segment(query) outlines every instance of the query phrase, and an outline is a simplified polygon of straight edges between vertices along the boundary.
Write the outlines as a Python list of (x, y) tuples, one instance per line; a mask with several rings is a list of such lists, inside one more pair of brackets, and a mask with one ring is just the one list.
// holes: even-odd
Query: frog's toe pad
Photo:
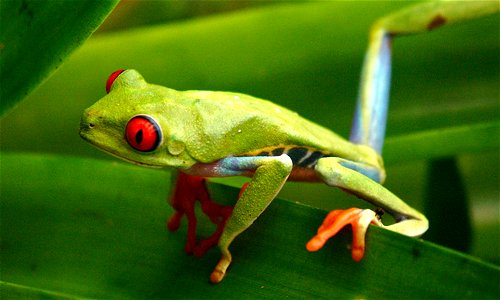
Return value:
[(168, 220), (166, 225), (168, 230), (173, 232), (178, 230), (180, 226), (181, 221), (183, 214), (184, 213), (176, 212), (175, 212)]
[(352, 249), (351, 254), (354, 261), (360, 261), (364, 257), (365, 243), (365, 238), (366, 232), (370, 223), (378, 225), (381, 225), (376, 213), (374, 211), (367, 209), (351, 208), (346, 210), (334, 210), (329, 213), (323, 222), (323, 223), (318, 229), (317, 233), (306, 245), (307, 250), (312, 252), (317, 251), (322, 248), (326, 241), (335, 235), (344, 227), (349, 224), (351, 224), (353, 232), (353, 236)]

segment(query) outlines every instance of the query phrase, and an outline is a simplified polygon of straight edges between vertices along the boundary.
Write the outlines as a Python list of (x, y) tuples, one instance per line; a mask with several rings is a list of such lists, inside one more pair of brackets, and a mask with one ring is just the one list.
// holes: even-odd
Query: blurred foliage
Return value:
[(108, 18), (100, 27), (98, 33), (122, 30), (126, 30), (135, 27), (143, 27), (161, 24), (174, 21), (186, 20), (193, 18), (207, 16), (241, 10), (249, 8), (279, 3), (281, 1), (249, 1), (245, 0), (231, 1), (190, 1), (180, 0), (158, 1), (149, 1), (145, 6), (144, 2), (133, 0), (122, 0), (111, 18)]
[[(201, 260), (183, 256), (183, 234), (164, 234), (168, 172), (125, 166), (81, 141), (77, 133), (79, 119), (83, 110), (104, 95), (105, 80), (112, 71), (122, 68), (136, 68), (151, 82), (179, 89), (229, 90), (247, 93), (279, 103), (343, 135), (348, 134), (369, 27), (377, 18), (407, 4), (400, 2), (320, 2), (202, 1), (123, 1), (98, 32), (66, 61), (55, 74), (0, 121), (2, 220), (2, 280), (15, 279), (16, 283), (92, 297), (134, 297), (168, 295), (173, 284), (177, 289), (227, 297), (232, 294), (209, 287), (205, 280), (218, 256), (216, 250)], [(387, 187), (417, 209), (442, 205), (439, 196), (427, 192), (428, 173), (451, 179), (449, 168), (428, 168), (427, 160), (453, 156), (457, 159), (458, 172), (470, 202), (472, 230), (471, 254), (499, 263), (499, 139), (499, 19), (498, 15), (440, 29), (430, 34), (401, 38), (394, 41), (393, 80), (385, 157), (388, 168)], [(359, 266), (351, 263), (344, 251), (349, 237), (342, 237), (318, 257), (322, 278), (292, 272), (293, 286), (274, 279), (264, 284), (260, 271), (276, 257), (300, 257), (292, 263), (280, 261), (283, 267), (306, 261), (298, 269), (308, 269), (309, 255), (303, 251), (304, 235), (295, 224), (319, 225), (323, 214), (292, 203), (276, 201), (284, 216), (278, 225), (278, 212), (255, 226), (255, 232), (241, 237), (241, 246), (235, 245), (239, 262), (233, 266), (235, 286), (248, 292), (263, 288), (262, 295), (306, 296), (292, 287), (299, 282), (318, 286), (317, 291), (358, 298), (372, 295), (400, 296), (409, 294), (407, 286), (396, 283), (427, 284), (458, 281), (450, 275), (463, 275), (460, 287), (477, 272), (449, 269), (460, 265), (461, 257), (426, 243), (422, 246), (448, 264), (430, 263), (443, 272), (429, 272), (429, 261), (401, 270), (398, 260), (411, 261), (413, 240), (374, 228), (368, 239), (374, 239), (373, 251), (384, 251), (372, 263), (368, 259)], [(289, 183), (279, 197), (325, 209), (366, 206), (364, 202), (324, 185)], [(497, 267), (473, 263), (475, 268), (490, 270), (482, 275), (491, 280), (499, 278)], [(237, 191), (214, 185), (216, 199), (231, 198)], [(363, 292), (356, 293), (355, 278), (366, 280), (377, 270), (383, 273), (369, 284), (362, 280)], [(296, 245), (269, 245), (275, 238), (289, 235)], [(254, 257), (269, 247), (278, 250), (275, 256)], [(243, 179), (214, 180), (239, 187)], [(449, 233), (438, 226), (435, 240)], [(437, 293), (450, 293), (448, 289), (433, 286)], [(500, 291), (482, 287), (491, 296)], [(398, 256), (397, 247), (411, 250)], [(120, 225), (110, 225), (109, 220), (120, 220)], [(431, 273), (437, 275), (426, 281), (421, 280)], [(271, 264), (269, 274), (275, 273), (276, 265)], [(27, 156), (7, 153), (32, 152)], [(52, 169), (66, 175), (53, 176)], [(456, 190), (456, 183), (450, 182), (449, 189)], [(78, 249), (92, 251), (84, 256)], [(66, 282), (65, 289), (60, 289), (59, 282)], [(377, 285), (386, 286), (384, 295)], [(253, 244), (262, 245), (253, 253)], [(464, 227), (457, 226), (455, 237)], [(176, 279), (172, 285), (165, 276)], [(268, 238), (259, 234), (269, 230)], [(84, 157), (81, 161), (67, 155)], [(90, 184), (84, 178), (98, 180)], [(456, 204), (446, 204), (451, 211)], [(327, 283), (332, 289), (321, 288)]]

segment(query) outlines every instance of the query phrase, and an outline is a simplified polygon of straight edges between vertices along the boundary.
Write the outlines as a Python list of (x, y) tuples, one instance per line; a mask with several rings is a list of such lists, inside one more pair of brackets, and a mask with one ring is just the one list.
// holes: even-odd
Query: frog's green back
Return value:
[(197, 91), (180, 92), (179, 101), (189, 106), (197, 116), (200, 123), (199, 130), (203, 131), (202, 142), (204, 147), (188, 148), (189, 154), (198, 159), (203, 159), (207, 162), (231, 155), (257, 154), (260, 150), (271, 147), (294, 146), (301, 146), (320, 151), (328, 155), (342, 157), (356, 161), (370, 161), (372, 158), (366, 158), (365, 148), (350, 143), (340, 136), (325, 128), (301, 117), (297, 113), (268, 101), (242, 94), (225, 92)]

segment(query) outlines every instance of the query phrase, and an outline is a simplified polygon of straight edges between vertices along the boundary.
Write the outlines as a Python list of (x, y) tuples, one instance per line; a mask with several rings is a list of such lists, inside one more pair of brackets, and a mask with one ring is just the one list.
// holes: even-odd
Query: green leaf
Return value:
[(384, 156), (385, 161), (389, 164), (393, 164), (410, 161), (448, 157), (461, 153), (467, 153), (485, 151), (500, 151), (500, 145), (495, 137), (500, 133), (500, 122), (479, 123), (471, 125), (457, 126), (449, 128), (443, 128), (416, 132), (400, 136), (396, 136), (388, 138), (385, 143)]
[[(250, 299), (275, 297), (314, 298), (466, 298), (475, 299), (498, 298), (500, 269), (465, 255), (416, 239), (409, 238), (375, 227), (370, 228), (367, 239), (368, 249), (364, 260), (357, 264), (350, 259), (350, 230), (345, 230), (318, 252), (310, 253), (305, 250), (305, 245), (327, 212), (290, 202), (276, 199), (252, 227), (236, 239), (231, 249), (235, 259), (226, 279), (216, 287), (208, 283), (208, 276), (218, 260), (218, 250), (214, 249), (202, 258), (188, 256), (182, 251), (186, 232), (185, 225), (177, 233), (168, 233), (165, 228), (165, 221), (172, 211), (165, 201), (168, 193), (169, 172), (148, 169), (121, 163), (63, 156), (1, 153), (2, 170), (10, 170), (1, 174), (2, 280), (37, 289), (90, 298), (246, 298)], [(212, 184), (213, 197), (223, 197), (222, 201), (230, 201), (236, 197), (238, 189)], [(206, 233), (211, 229), (206, 220), (201, 219), (199, 224)], [(21, 293), (15, 290), (11, 292), (2, 291), (9, 296)]]
[(79, 298), (73, 295), (69, 295), (57, 292), (49, 291), (25, 286), (7, 282), (0, 281), (0, 299), (42, 299), (46, 300), (53, 299), (74, 299)]
[(92, 34), (120, 0), (107, 0), (103, 1), (87, 0), (72, 1), (56, 0), (47, 1), (19, 0), (0, 1), (0, 81), (2, 85), (0, 92), (0, 116), (4, 114), (33, 90), (46, 78), (52, 74), (68, 56)]

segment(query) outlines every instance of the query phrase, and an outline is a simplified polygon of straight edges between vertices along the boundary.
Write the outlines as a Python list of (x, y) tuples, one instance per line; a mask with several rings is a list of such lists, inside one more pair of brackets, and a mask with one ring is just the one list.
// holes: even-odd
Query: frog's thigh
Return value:
[(319, 177), (328, 185), (339, 187), (377, 206), (382, 208), (389, 213), (394, 216), (398, 223), (384, 227), (387, 229), (401, 233), (410, 236), (418, 236), (424, 233), (428, 227), (428, 221), (422, 214), (408, 205), (380, 184), (359, 172), (359, 170), (363, 169), (363, 165), (343, 159), (334, 157), (321, 158), (316, 165), (315, 170)]

